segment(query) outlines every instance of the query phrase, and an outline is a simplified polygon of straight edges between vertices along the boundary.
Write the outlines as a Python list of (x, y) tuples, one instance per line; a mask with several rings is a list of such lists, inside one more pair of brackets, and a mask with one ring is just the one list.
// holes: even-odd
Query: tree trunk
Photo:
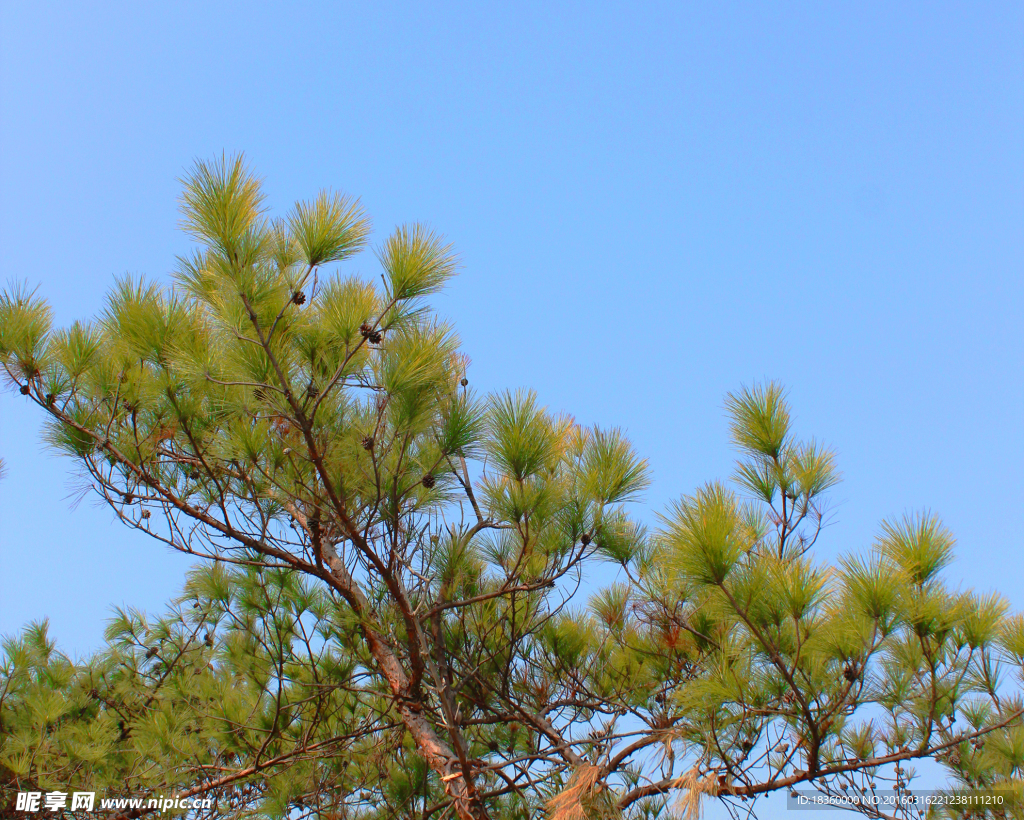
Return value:
[(368, 621), (369, 607), (363, 592), (358, 588), (344, 564), (332, 549), (326, 549), (324, 559), (331, 571), (331, 576), (339, 590), (360, 617), (363, 634), (370, 652), (377, 663), (395, 698), (398, 713), (415, 741), (418, 751), (428, 765), (440, 778), (446, 794), (453, 800), (453, 807), (460, 820), (490, 820), (487, 812), (471, 781), (466, 778), (457, 755), (438, 735), (434, 728), (409, 698), (409, 678), (394, 651)]

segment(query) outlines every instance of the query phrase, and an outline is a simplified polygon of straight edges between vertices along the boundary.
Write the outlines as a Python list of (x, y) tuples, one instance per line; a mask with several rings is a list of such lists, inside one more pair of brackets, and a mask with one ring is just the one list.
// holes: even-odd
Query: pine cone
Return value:
[(460, 383), (462, 387), (466, 387), (468, 384), (468, 378), (464, 377), (463, 377), (460, 382)]
[(375, 442), (372, 436), (367, 435), (363, 437), (361, 444), (364, 450), (370, 451), (373, 447)]
[(436, 482), (435, 476), (429, 473), (424, 475), (421, 481), (422, 485), (427, 489), (431, 489), (435, 486)]
[(591, 542), (591, 537), (588, 533), (584, 533), (580, 539), (582, 544), (585, 546), (589, 545)]
[(30, 384), (25, 384), (20, 387), (20, 393), (23, 395), (28, 395), (30, 391)]
[(379, 331), (373, 331), (365, 337), (373, 344), (378, 346), (382, 340), (382, 333)]
[(300, 306), (304, 304), (306, 300), (305, 294), (301, 290), (293, 293), (291, 301), (296, 305)]

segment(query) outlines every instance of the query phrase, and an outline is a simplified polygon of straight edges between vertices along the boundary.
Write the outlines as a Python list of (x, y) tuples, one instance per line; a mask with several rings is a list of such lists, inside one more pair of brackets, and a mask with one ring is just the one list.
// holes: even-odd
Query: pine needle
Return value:
[(680, 790), (673, 807), (678, 816), (686, 820), (700, 820), (702, 807), (702, 798), (706, 795), (713, 796), (717, 794), (717, 786), (714, 773), (710, 773), (700, 779), (698, 766), (694, 766), (672, 783), (672, 788)]
[(597, 766), (585, 765), (575, 771), (564, 790), (549, 801), (548, 806), (551, 820), (591, 820), (585, 806), (596, 793), (602, 788), (598, 781), (601, 769)]

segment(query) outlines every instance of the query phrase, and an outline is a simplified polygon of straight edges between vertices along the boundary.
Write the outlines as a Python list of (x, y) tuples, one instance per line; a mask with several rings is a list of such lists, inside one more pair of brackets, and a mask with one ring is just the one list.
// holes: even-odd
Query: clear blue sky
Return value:
[[(361, 196), (381, 236), (401, 221), (426, 220), (457, 243), (466, 268), (436, 306), (458, 324), (480, 389), (533, 385), (547, 405), (592, 422), (626, 427), (654, 468), (651, 508), (732, 470), (722, 396), (755, 379), (776, 378), (789, 385), (800, 431), (834, 445), (846, 478), (837, 492), (837, 523), (820, 542), (822, 557), (868, 548), (882, 518), (930, 506), (959, 534), (955, 582), (1002, 592), (1024, 609), (1020, 519), (1024, 503), (1024, 392), (1021, 327), (1024, 257), (1024, 4), (1009, 3), (807, 3), (489, 4), (80, 3), (4, 2), (0, 14), (0, 259), (4, 278), (37, 282), (62, 323), (95, 315), (114, 276), (128, 272), (164, 277), (188, 242), (176, 229), (177, 178), (194, 158), (243, 150), (263, 176), (276, 209), (327, 185)], [(0, 453), (9, 468), (0, 486), (0, 633), (47, 616), (64, 648), (80, 653), (97, 647), (113, 603), (159, 609), (180, 585), (188, 561), (114, 525), (111, 514), (88, 500), (72, 510), (70, 463), (44, 452), (37, 417), (19, 395), (0, 395)], [(375, 274), (368, 254), (352, 267)]]

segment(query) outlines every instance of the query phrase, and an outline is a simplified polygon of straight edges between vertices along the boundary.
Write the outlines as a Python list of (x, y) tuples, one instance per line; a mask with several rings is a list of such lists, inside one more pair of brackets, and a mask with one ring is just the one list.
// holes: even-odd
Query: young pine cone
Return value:
[(436, 482), (435, 476), (429, 473), (424, 475), (421, 481), (422, 485), (427, 489), (431, 489), (435, 486)]
[(359, 329), (360, 334), (372, 344), (379, 344), (382, 339), (382, 332), (374, 329), (369, 323), (364, 322)]

